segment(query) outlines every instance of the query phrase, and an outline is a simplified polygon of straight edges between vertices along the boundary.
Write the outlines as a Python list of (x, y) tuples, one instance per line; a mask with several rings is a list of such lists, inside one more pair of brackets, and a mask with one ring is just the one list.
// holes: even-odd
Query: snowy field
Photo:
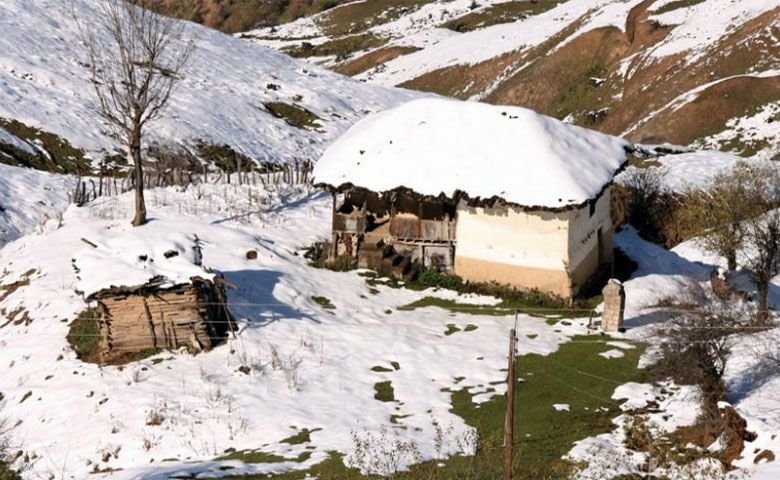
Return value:
[[(136, 230), (129, 226), (130, 195), (102, 199), (82, 208), (68, 207), (56, 224), (9, 243), (0, 250), (0, 286), (28, 278), (29, 284), (2, 298), (0, 309), (25, 320), (0, 327), (0, 391), (4, 396), (4, 414), (20, 424), (14, 432), (20, 448), (32, 455), (33, 462), (25, 477), (83, 478), (90, 472), (115, 469), (110, 478), (165, 478), (172, 474), (194, 473), (212, 475), (273, 472), (306, 468), (325, 459), (330, 451), (344, 452), (347, 461), (362, 467), (361, 459), (353, 456), (355, 438), (377, 443), (380, 437), (415, 444), (424, 459), (474, 451), (474, 430), (452, 412), (451, 388), (471, 384), (478, 403), (503, 392), (506, 336), (514, 321), (511, 317), (479, 316), (431, 308), (399, 312), (398, 307), (429, 296), (480, 304), (495, 303), (490, 297), (465, 298), (448, 291), (415, 291), (368, 285), (359, 272), (341, 273), (309, 268), (300, 248), (329, 234), (330, 197), (304, 188), (263, 189), (255, 186), (201, 185), (182, 191), (173, 188), (148, 191), (151, 223)], [(231, 310), (239, 320), (239, 332), (225, 344), (202, 354), (164, 353), (125, 367), (100, 367), (79, 361), (65, 340), (69, 321), (85, 308), (78, 278), (100, 267), (87, 260), (93, 249), (83, 238), (109, 251), (104, 269), (133, 264), (141, 254), (152, 255), (173, 248), (187, 251), (196, 234), (202, 240), (204, 264), (223, 273), (237, 288), (228, 291)], [(669, 252), (641, 240), (630, 228), (617, 236), (615, 243), (639, 263), (639, 269), (627, 283), (628, 333), (618, 335), (605, 357), (618, 359), (630, 345), (620, 339), (646, 340), (664, 318), (653, 305), (692, 282), (705, 282), (711, 264), (690, 242)], [(776, 464), (752, 465), (753, 449), (780, 451), (780, 420), (773, 414), (780, 387), (780, 378), (758, 377), (752, 339), (746, 338), (735, 351), (727, 376), (731, 401), (759, 437), (747, 446), (741, 464), (762, 479), (776, 478)], [(520, 317), (519, 353), (549, 354), (573, 336), (587, 332), (582, 320), (549, 326), (542, 318)], [(620, 448), (623, 418), (617, 417), (614, 432), (578, 442), (568, 457), (594, 461), (580, 478), (600, 478), (598, 459), (608, 447), (640, 464), (642, 457)], [(692, 423), (697, 411), (696, 391), (671, 387), (655, 420), (665, 429)], [(628, 400), (623, 409), (640, 407), (647, 398), (660, 396), (657, 386), (630, 384), (618, 387), (612, 397)], [(237, 460), (217, 460), (228, 449), (259, 449), (290, 461), (250, 465)], [(375, 384), (389, 380), (394, 390), (394, 402), (375, 401)], [(5, 176), (20, 186), (27, 171), (6, 166)], [(478, 329), (445, 336), (450, 326), (476, 325)], [(449, 432), (443, 445), (437, 445), (435, 424)], [(296, 445), (282, 440), (304, 433), (310, 440)], [(311, 297), (326, 297), (335, 308), (325, 307)], [(551, 402), (550, 407), (565, 413), (570, 406)], [(257, 260), (247, 260), (247, 250), (259, 252)], [(420, 458), (401, 457), (400, 467)], [(386, 455), (378, 445), (375, 455)]]
[[(457, 314), (434, 308), (398, 312), (398, 307), (430, 295), (453, 299), (452, 292), (416, 292), (377, 285), (374, 291), (358, 273), (338, 273), (310, 268), (301, 255), (301, 247), (329, 233), (330, 197), (302, 189), (263, 190), (256, 186), (195, 186), (188, 190), (160, 189), (148, 192), (151, 223), (136, 230), (129, 226), (131, 195), (101, 199), (83, 208), (72, 207), (63, 213), (60, 228), (22, 237), (0, 249), (1, 285), (27, 278), (30, 282), (0, 302), (5, 313), (21, 310), (23, 321), (0, 327), (0, 360), (5, 368), (0, 384), (5, 400), (4, 414), (21, 423), (14, 433), (21, 448), (37, 457), (25, 477), (34, 478), (67, 472), (64, 478), (82, 478), (90, 472), (118, 468), (111, 478), (127, 478), (185, 471), (224, 474), (220, 467), (234, 467), (229, 473), (267, 472), (307, 467), (326, 458), (328, 451), (352, 452), (354, 435), (371, 439), (384, 431), (417, 445), (423, 458), (474, 451), (474, 433), (460, 418), (451, 413), (451, 389), (461, 380), (473, 388), (478, 402), (504, 392), (501, 385), (489, 386), (504, 379), (506, 337), (514, 318)], [(120, 369), (81, 363), (67, 344), (68, 322), (87, 306), (76, 290), (101, 269), (139, 273), (128, 267), (140, 257), (173, 248), (186, 250), (196, 234), (203, 243), (204, 264), (220, 271), (239, 288), (228, 291), (231, 311), (240, 319), (238, 336), (210, 352), (201, 354), (165, 353)], [(586, 330), (581, 322), (553, 327), (540, 318), (521, 318), (519, 352), (548, 354), (569, 338)], [(246, 465), (236, 461), (214, 462), (227, 449), (260, 449), (289, 459), (311, 450), (307, 461)], [(395, 402), (374, 401), (376, 382), (391, 380)], [(97, 266), (90, 258), (94, 250), (83, 238), (116, 256)], [(295, 446), (281, 441), (308, 429), (311, 441)], [(450, 433), (444, 445), (434, 447), (434, 422)], [(478, 329), (445, 336), (449, 325), (477, 325)], [(328, 298), (335, 308), (328, 309), (315, 302), (313, 295)], [(401, 416), (406, 430), (392, 428), (391, 415)], [(463, 298), (464, 303), (491, 303), (490, 298)], [(256, 260), (246, 259), (248, 249), (260, 252)], [(160, 425), (150, 425), (150, 418), (162, 418)]]

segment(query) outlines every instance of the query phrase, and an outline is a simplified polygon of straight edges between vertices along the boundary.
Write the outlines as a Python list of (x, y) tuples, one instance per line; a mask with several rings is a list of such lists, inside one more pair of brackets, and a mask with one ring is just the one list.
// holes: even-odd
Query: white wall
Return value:
[(572, 212), (551, 213), (547, 212), (539, 212), (527, 213), (519, 209), (503, 207), (486, 208), (480, 207), (469, 207), (463, 202), (458, 206), (457, 237), (456, 256), (511, 265), (556, 270), (562, 270), (569, 258), (569, 223)]
[(596, 207), (593, 215), (591, 216), (587, 205), (583, 208), (573, 213), (571, 218), (569, 247), (567, 256), (570, 270), (574, 270), (591, 252), (598, 248), (598, 237), (597, 232), (600, 227), (605, 234), (612, 229), (610, 210), (610, 189), (608, 188), (599, 198), (596, 203)]

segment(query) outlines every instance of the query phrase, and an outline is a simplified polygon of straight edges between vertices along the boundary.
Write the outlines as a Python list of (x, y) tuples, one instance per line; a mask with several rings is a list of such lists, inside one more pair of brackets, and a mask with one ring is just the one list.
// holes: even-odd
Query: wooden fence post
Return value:
[(513, 455), (514, 421), (514, 393), (516, 381), (515, 376), (515, 352), (516, 332), (514, 328), (510, 330), (508, 363), (507, 390), (505, 425), (504, 452), (504, 480), (511, 480), (513, 476)]

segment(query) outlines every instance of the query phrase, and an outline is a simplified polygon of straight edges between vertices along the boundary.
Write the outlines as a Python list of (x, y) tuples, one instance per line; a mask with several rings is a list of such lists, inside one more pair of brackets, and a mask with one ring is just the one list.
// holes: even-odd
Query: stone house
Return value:
[(492, 281), (525, 289), (534, 289), (571, 299), (612, 262), (612, 225), (610, 217), (610, 187), (615, 175), (625, 166), (631, 145), (621, 139), (564, 123), (526, 109), (440, 99), (422, 99), (367, 117), (349, 130), (327, 150), (314, 169), (315, 183), (333, 193), (332, 256), (348, 255), (364, 268), (389, 268), (401, 276), (409, 272), (412, 262), (458, 275), (469, 281)]

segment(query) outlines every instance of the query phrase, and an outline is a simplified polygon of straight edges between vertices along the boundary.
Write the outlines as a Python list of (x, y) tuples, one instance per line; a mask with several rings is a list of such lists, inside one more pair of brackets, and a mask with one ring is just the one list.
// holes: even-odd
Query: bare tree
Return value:
[(123, 0), (97, 0), (97, 15), (89, 25), (83, 25), (74, 12), (89, 69), (100, 115), (113, 127), (126, 146), (134, 169), (135, 199), (135, 215), (132, 225), (137, 226), (146, 223), (146, 208), (144, 198), (144, 171), (142, 157), (142, 144), (145, 127), (161, 116), (176, 86), (190, 63), (195, 47), (194, 39), (187, 36), (184, 23), (151, 12), (144, 8), (146, 1), (137, 1), (135, 6)]
[(728, 270), (733, 272), (737, 267), (737, 252), (742, 249), (747, 233), (747, 221), (757, 217), (770, 208), (768, 200), (764, 195), (765, 169), (745, 162), (739, 162), (731, 169), (717, 173), (708, 187), (691, 189), (686, 192), (681, 203), (684, 207), (678, 215), (678, 222), (686, 237), (695, 236), (700, 246), (710, 252), (726, 258)]
[[(20, 478), (17, 472), (12, 469), (10, 465), (15, 459), (11, 453), (12, 449), (10, 439), (10, 433), (13, 428), (10, 426), (5, 418), (0, 416), (0, 480), (17, 480)], [(2, 408), (2, 394), (0, 394), (0, 408)]]
[(773, 210), (748, 223), (747, 235), (748, 239), (747, 247), (749, 267), (752, 271), (756, 285), (758, 298), (757, 324), (766, 325), (769, 321), (769, 290), (772, 278), (780, 274), (780, 211)]
[(664, 180), (667, 172), (665, 168), (653, 167), (649, 168), (632, 168), (626, 171), (621, 182), (630, 193), (627, 205), (626, 218), (630, 224), (634, 226), (643, 237), (652, 241), (660, 243), (666, 243), (664, 228), (669, 219), (670, 209), (667, 203), (670, 197), (664, 193)]

